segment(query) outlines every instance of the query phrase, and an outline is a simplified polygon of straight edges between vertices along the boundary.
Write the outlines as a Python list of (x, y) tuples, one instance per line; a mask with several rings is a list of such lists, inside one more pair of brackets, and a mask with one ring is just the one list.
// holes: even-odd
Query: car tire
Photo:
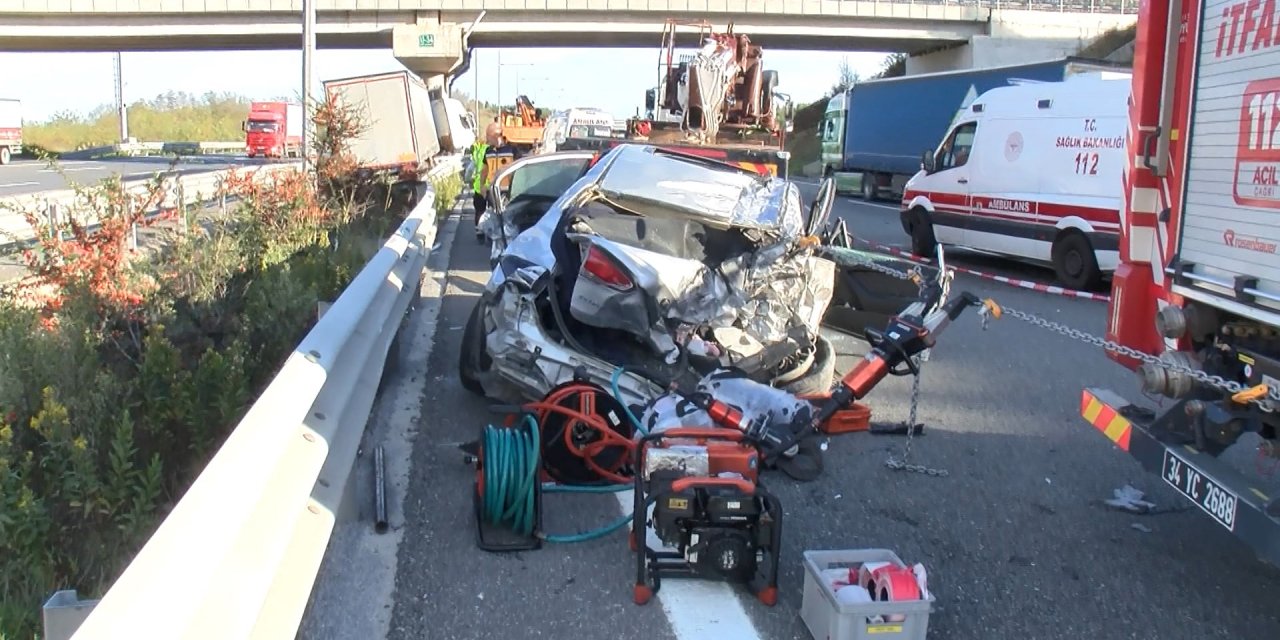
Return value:
[(1060, 235), (1055, 241), (1052, 248), (1052, 263), (1058, 280), (1068, 288), (1079, 290), (1089, 290), (1097, 288), (1101, 280), (1101, 273), (1093, 247), (1087, 237), (1079, 231), (1069, 230)]
[(932, 257), (936, 252), (937, 243), (931, 222), (927, 219), (927, 214), (921, 209), (917, 208), (912, 210), (910, 227), (911, 251), (914, 255), (927, 258)]
[(792, 381), (780, 386), (781, 389), (795, 395), (819, 395), (829, 392), (834, 381), (835, 359), (833, 345), (824, 337), (819, 335), (815, 342), (815, 349), (812, 363), (804, 374)]
[(460, 346), (459, 369), (459, 378), (464, 389), (480, 396), (487, 396), (480, 379), (482, 375), (488, 372), (492, 365), (492, 361), (486, 351), (483, 317), (483, 301), (478, 301), (473, 309), (465, 326)]
[(8, 165), (11, 159), (11, 150), (7, 147), (0, 147), (0, 165)]
[(871, 173), (863, 173), (861, 181), (861, 191), (862, 199), (868, 202), (873, 202), (877, 199), (876, 186), (876, 175)]

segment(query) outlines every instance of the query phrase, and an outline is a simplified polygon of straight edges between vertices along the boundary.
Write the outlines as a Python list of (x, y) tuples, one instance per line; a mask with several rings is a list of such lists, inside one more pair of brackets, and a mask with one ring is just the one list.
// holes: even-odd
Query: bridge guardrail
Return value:
[[(0, 197), (0, 252), (34, 242), (37, 233), (22, 216), (21, 211), (35, 211), (55, 228), (66, 221), (69, 212), (75, 212), (84, 205), (84, 198), (72, 188), (12, 196)], [(207, 203), (218, 197), (224, 180), (232, 171), (251, 172), (256, 180), (263, 180), (277, 171), (298, 169), (301, 162), (291, 162), (189, 174), (166, 172), (163, 179), (163, 199), (151, 214), (190, 205)], [(125, 183), (125, 191), (133, 196), (147, 193), (153, 181), (144, 179)], [(95, 217), (78, 215), (77, 220), (91, 228), (98, 224)]]
[(888, 4), (907, 4), (975, 6), (992, 9), (1021, 10), (1053, 12), (1090, 13), (1111, 13), (1132, 14), (1137, 12), (1139, 0), (876, 0)]
[(436, 232), (433, 192), (428, 188), (418, 205), (309, 332), (159, 528), (99, 602), (78, 602), (79, 609), (93, 608), (72, 638), (78, 640), (129, 638), (286, 638), (295, 637), (352, 474), (357, 450), (378, 389), (388, 350), (417, 291)]

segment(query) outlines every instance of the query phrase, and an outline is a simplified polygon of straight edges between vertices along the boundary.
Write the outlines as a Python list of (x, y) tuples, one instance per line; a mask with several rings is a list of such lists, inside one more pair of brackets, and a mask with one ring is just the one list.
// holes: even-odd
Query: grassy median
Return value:
[(127, 249), (132, 226), (154, 224), (142, 214), (155, 208), (158, 188), (146, 194), (126, 195), (118, 181), (91, 189), (84, 201), (101, 223), (92, 233), (72, 219), (57, 236), (34, 215), (28, 216), (44, 241), (23, 256), (30, 277), (0, 295), (0, 639), (25, 639), (37, 635), (40, 605), (57, 589), (75, 588), (85, 597), (101, 597), (177, 501), (315, 320), (318, 302), (334, 300), (388, 233), (403, 219), (407, 206), (391, 200), (387, 184), (355, 180), (344, 142), (360, 129), (358, 120), (331, 103), (317, 110), (316, 173), (284, 172), (260, 182), (241, 174), (227, 181), (228, 194), (236, 199), (228, 216), (175, 231), (144, 261)]

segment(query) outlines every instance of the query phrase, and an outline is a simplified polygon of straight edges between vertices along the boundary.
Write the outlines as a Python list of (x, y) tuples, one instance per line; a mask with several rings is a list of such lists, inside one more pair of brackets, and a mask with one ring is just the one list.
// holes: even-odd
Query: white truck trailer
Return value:
[(21, 101), (14, 99), (0, 98), (0, 165), (8, 164), (14, 155), (22, 153), (22, 124)]

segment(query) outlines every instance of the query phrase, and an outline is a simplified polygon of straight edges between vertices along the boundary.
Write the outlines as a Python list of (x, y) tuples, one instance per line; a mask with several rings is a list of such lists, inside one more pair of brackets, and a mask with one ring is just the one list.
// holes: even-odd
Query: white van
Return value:
[(1085, 74), (1060, 82), (1024, 84), (993, 89), (982, 94), (960, 115), (935, 152), (925, 152), (921, 170), (905, 185), (900, 218), (916, 255), (933, 255), (935, 243), (958, 245), (992, 253), (1051, 264), (1062, 284), (1079, 290), (1097, 286), (1103, 273), (1113, 272), (1118, 264), (1118, 243), (1130, 85), (1128, 76)]

